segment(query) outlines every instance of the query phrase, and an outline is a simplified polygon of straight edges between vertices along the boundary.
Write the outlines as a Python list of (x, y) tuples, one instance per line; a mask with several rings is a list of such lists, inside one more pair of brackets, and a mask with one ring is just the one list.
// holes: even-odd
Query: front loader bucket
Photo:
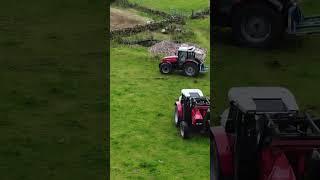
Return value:
[(288, 12), (288, 30), (287, 28), (288, 34), (300, 35), (320, 33), (320, 16), (316, 16), (304, 17), (303, 14), (298, 6), (294, 6), (290, 8)]

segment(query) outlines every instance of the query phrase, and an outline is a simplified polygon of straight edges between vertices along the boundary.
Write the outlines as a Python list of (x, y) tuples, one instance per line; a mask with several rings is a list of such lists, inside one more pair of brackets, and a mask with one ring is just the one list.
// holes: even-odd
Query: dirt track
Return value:
[(149, 19), (145, 17), (140, 16), (133, 10), (125, 10), (114, 8), (110, 8), (110, 30), (120, 29), (130, 27), (132, 27), (138, 24), (145, 24)]

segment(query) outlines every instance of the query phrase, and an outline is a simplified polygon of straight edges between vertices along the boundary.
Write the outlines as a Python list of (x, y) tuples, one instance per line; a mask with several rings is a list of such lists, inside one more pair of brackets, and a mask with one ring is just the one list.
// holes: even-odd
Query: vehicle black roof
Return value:
[(241, 111), (246, 112), (250, 111), (263, 112), (281, 112), (298, 111), (299, 109), (294, 96), (288, 89), (281, 87), (234, 87), (229, 90), (228, 95), (229, 101), (233, 102)]

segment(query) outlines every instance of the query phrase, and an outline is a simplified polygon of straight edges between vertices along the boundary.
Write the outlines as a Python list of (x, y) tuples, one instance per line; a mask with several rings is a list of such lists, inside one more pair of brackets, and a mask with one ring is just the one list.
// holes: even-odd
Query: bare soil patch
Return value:
[(144, 24), (151, 20), (151, 19), (138, 15), (138, 12), (132, 9), (125, 10), (123, 9), (114, 8), (110, 8), (110, 30), (122, 29), (123, 28), (134, 27), (135, 25)]

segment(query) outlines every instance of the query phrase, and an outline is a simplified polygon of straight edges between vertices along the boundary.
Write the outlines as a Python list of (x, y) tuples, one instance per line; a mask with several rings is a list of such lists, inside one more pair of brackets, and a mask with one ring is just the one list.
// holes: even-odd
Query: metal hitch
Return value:
[(316, 16), (304, 17), (304, 16), (301, 10), (298, 6), (294, 5), (295, 6), (290, 7), (288, 13), (288, 30), (287, 28), (288, 34), (300, 35), (320, 33), (320, 16)]

